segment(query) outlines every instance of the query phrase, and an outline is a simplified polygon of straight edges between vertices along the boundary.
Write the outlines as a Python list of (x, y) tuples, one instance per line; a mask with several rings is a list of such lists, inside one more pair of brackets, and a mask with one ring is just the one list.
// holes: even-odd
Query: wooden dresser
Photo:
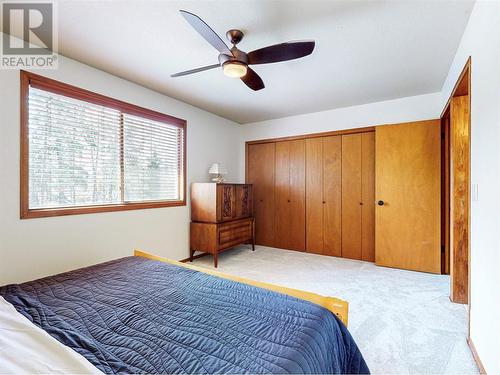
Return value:
[(212, 254), (214, 259), (214, 266), (217, 267), (218, 253), (242, 243), (251, 243), (254, 251), (254, 227), (253, 204), (253, 193), (251, 184), (207, 183), (192, 183), (191, 188), (191, 213), (190, 236), (190, 258), (192, 262), (195, 251), (199, 251)]

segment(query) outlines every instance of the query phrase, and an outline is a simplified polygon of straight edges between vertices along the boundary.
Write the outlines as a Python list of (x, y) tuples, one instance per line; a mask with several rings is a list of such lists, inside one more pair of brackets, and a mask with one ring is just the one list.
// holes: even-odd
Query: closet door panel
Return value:
[(253, 184), (254, 200), (255, 232), (256, 244), (267, 246), (274, 246), (275, 232), (275, 195), (274, 191), (275, 187), (275, 143), (264, 143), (260, 144), (254, 144), (248, 145), (247, 154), (247, 183)]
[(279, 248), (289, 249), (290, 245), (289, 231), (290, 219), (290, 143), (288, 142), (277, 142), (276, 147), (275, 172), (276, 170), (275, 187), (275, 246)]
[(361, 204), (362, 187), (361, 165), (362, 161), (361, 146), (362, 134), (351, 134), (349, 135), (342, 135), (342, 257), (354, 259), (361, 259), (362, 255), (361, 244), (361, 217), (362, 213)]
[(290, 177), (289, 182), (289, 215), (287, 219), (289, 230), (288, 236), (289, 240), (289, 249), (301, 251), (305, 250), (305, 140), (289, 141), (289, 173)]
[(342, 140), (341, 136), (332, 136), (323, 138), (323, 166), (324, 182), (323, 197), (324, 203), (324, 243), (323, 254), (341, 257), (341, 251), (342, 220), (341, 216), (342, 192)]
[(375, 133), (373, 132), (362, 133), (362, 204), (362, 236), (361, 240), (362, 250), (362, 260), (371, 262), (375, 262)]
[(310, 138), (305, 140), (306, 148), (306, 251), (318, 254), (323, 254), (323, 234), (324, 230), (323, 203), (323, 138)]

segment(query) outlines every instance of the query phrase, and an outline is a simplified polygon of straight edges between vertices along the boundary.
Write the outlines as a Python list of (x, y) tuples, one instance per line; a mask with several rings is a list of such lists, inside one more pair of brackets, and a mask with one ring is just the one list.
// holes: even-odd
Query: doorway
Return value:
[(443, 184), (442, 195), (442, 273), (450, 274), (450, 298), (452, 302), (469, 304), (469, 265), (470, 243), (470, 138), (470, 105), (471, 89), (470, 85), (471, 63), (469, 58), (454, 88), (441, 117), (442, 143), (442, 169), (441, 176)]

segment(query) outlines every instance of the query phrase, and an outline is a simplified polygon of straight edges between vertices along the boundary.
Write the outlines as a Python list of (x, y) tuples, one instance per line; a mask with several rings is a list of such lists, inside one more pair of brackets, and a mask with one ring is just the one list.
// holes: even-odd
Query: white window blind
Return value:
[(29, 192), (29, 209), (59, 208), (122, 204), (133, 202), (183, 200), (183, 128), (162, 122), (129, 114), (119, 110), (35, 88), (30, 86), (28, 96), (28, 112), (29, 156), (28, 160)]
[(123, 114), (124, 140), (124, 164), (125, 186), (125, 200), (131, 202), (142, 201), (171, 200), (178, 199), (180, 195), (182, 168), (183, 142), (182, 129), (155, 121), (127, 114)]

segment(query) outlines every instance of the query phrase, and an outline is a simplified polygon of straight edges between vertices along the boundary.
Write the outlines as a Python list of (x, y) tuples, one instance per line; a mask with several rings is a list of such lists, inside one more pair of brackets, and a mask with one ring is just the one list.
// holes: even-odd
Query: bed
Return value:
[(0, 295), (26, 320), (30, 321), (34, 327), (73, 352), (76, 357), (89, 362), (88, 372), (121, 373), (194, 373), (198, 374), (229, 373), (369, 373), (368, 367), (342, 320), (347, 323), (347, 304), (339, 300), (234, 277), (153, 256), (137, 251), (136, 255), (21, 284), (12, 284), (0, 288)]

